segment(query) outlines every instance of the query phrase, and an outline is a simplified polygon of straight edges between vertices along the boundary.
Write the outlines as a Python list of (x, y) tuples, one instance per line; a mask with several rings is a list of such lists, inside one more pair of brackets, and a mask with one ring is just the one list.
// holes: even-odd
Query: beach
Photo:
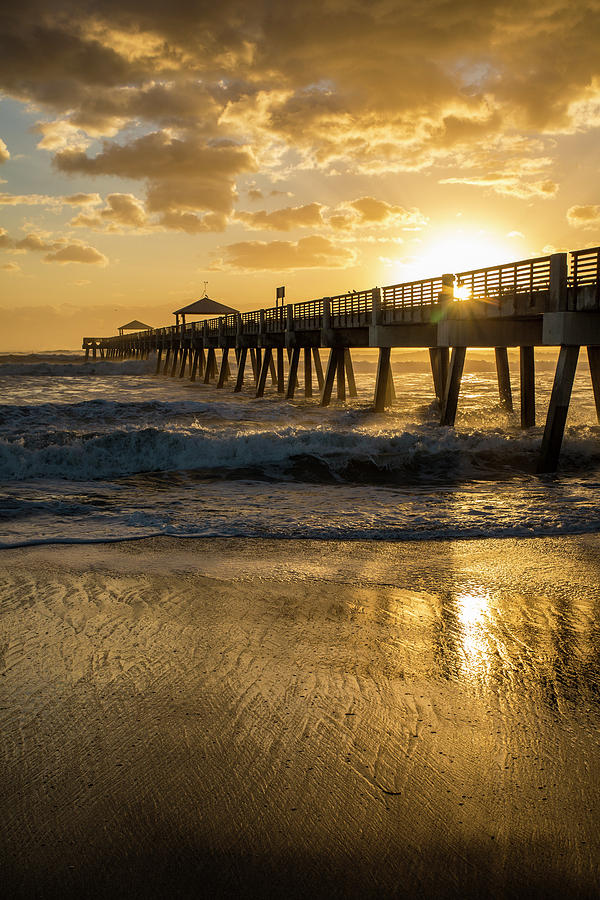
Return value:
[(314, 541), (165, 537), (114, 543), (30, 546), (0, 553), (0, 707), (0, 832), (6, 897), (197, 897), (201, 896), (352, 897), (597, 896), (600, 885), (598, 742), (600, 734), (600, 539), (597, 534), (476, 541)]

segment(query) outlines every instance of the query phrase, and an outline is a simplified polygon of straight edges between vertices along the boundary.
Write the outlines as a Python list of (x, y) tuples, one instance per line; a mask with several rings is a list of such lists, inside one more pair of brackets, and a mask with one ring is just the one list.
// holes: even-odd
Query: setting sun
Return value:
[[(408, 260), (395, 259), (390, 268), (398, 282), (431, 277), (447, 273), (452, 274), (511, 261), (519, 256), (519, 249), (514, 242), (474, 228), (474, 229), (450, 229), (438, 232)], [(454, 292), (459, 299), (467, 299), (468, 293), (461, 293)]]

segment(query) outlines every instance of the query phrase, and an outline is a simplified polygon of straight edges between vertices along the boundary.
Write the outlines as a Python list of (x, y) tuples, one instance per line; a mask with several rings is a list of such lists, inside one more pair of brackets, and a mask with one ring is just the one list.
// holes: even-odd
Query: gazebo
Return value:
[(221, 303), (210, 298), (205, 294), (201, 299), (191, 302), (173, 313), (176, 317), (176, 325), (179, 325), (179, 319), (180, 315), (184, 326), (186, 315), (191, 316), (199, 316), (203, 317), (212, 316), (222, 316), (237, 313), (238, 310)]
[(132, 320), (132, 321), (119, 327), (118, 329), (119, 335), (123, 335), (124, 331), (135, 331), (150, 330), (152, 327), (137, 320)]

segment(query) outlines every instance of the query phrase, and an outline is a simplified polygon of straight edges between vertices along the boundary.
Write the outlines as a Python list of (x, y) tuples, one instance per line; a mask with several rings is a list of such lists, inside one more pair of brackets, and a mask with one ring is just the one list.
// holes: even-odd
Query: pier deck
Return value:
[[(454, 426), (466, 348), (495, 348), (500, 402), (512, 410), (507, 347), (520, 347), (521, 424), (524, 429), (535, 425), (534, 347), (560, 346), (559, 355), (540, 453), (538, 472), (550, 472), (557, 468), (578, 356), (583, 345), (587, 350), (597, 413), (600, 422), (600, 246), (431, 278), (219, 317), (199, 323), (189, 323), (110, 337), (82, 339), (86, 358), (144, 358), (156, 352), (156, 372), (202, 380), (223, 389), (230, 377), (229, 352), (234, 351), (238, 367), (233, 391), (243, 390), (248, 359), (251, 365), (250, 389), (263, 396), (269, 374), (278, 392), (293, 399), (297, 386), (301, 351), (303, 351), (304, 396), (313, 397), (313, 372), (317, 380), (321, 406), (329, 405), (336, 382), (338, 400), (357, 395), (351, 357), (351, 348), (378, 348), (379, 358), (374, 404), (379, 412), (394, 402), (394, 389), (390, 360), (391, 348), (429, 348), (434, 388), (440, 404), (440, 424)], [(322, 373), (319, 348), (330, 349), (326, 371)]]

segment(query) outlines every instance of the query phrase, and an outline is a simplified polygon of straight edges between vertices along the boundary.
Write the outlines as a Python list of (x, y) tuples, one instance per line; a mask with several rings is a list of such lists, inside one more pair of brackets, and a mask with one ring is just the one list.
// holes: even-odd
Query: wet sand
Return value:
[(382, 544), (159, 539), (109, 545), (31, 548), (0, 553), (0, 831), (3, 891), (10, 897), (513, 897), (596, 897), (600, 890), (600, 536), (524, 540)]

